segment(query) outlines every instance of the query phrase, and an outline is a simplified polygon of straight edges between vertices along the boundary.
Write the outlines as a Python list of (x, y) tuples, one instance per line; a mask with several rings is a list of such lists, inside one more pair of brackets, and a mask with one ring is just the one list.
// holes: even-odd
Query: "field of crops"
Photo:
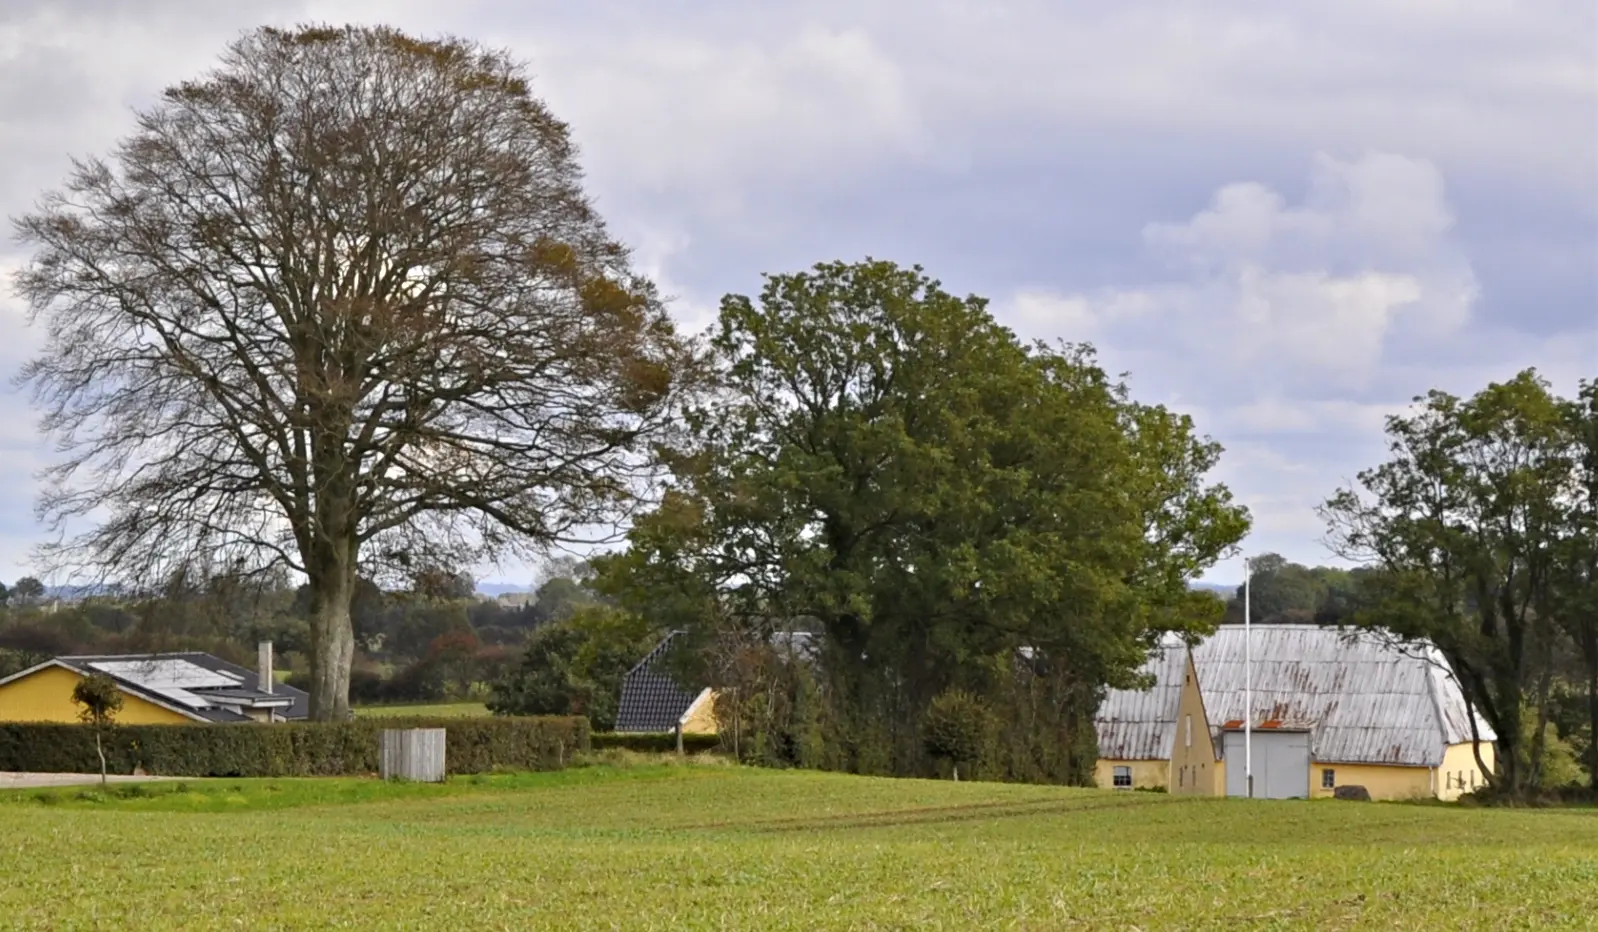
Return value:
[(94, 788), (0, 793), (0, 928), (171, 928), (928, 929), (1591, 928), (1598, 911), (1598, 815), (1590, 811), (1503, 811), (1415, 805), (1182, 799), (1152, 794), (877, 779), (692, 765), (578, 769), (555, 774), (479, 777), (440, 787), (358, 781), (224, 781), (153, 785), (131, 798), (101, 796)]

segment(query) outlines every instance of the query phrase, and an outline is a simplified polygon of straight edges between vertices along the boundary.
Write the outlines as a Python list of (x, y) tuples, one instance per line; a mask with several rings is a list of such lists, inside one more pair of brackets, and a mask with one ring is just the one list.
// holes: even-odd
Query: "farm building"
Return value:
[[(666, 656), (683, 632), (671, 632), (625, 675), (619, 700), (616, 731), (623, 732), (665, 733), (680, 730), (685, 734), (716, 734), (718, 728), (714, 713), (715, 691), (709, 688), (696, 689), (683, 687), (667, 670)], [(815, 635), (802, 631), (779, 631), (767, 635), (763, 644), (790, 658), (814, 659)]]
[(680, 632), (673, 632), (664, 639), (624, 676), (615, 727), (618, 732), (662, 733), (680, 731), (685, 734), (716, 734), (717, 727), (713, 713), (714, 691), (708, 688), (693, 690), (683, 688), (666, 669), (666, 655)]
[[(1495, 736), (1478, 718), (1473, 738), (1470, 715), (1460, 690), (1437, 651), (1425, 645), (1400, 647), (1377, 635), (1309, 625), (1257, 625), (1252, 632), (1254, 796), (1272, 798), (1331, 796), (1339, 786), (1364, 786), (1373, 799), (1454, 798), (1485, 783), (1473, 746), (1479, 736), (1482, 762), (1492, 768)], [(1098, 714), (1099, 760), (1095, 779), (1105, 788), (1163, 788), (1172, 793), (1247, 796), (1244, 761), (1245, 647), (1243, 626), (1228, 625), (1189, 650), (1179, 639), (1168, 640), (1143, 669), (1155, 683), (1147, 690), (1111, 690)]]
[(82, 679), (97, 672), (109, 676), (123, 694), (123, 707), (115, 718), (121, 724), (156, 724), (269, 722), (305, 719), (308, 713), (308, 696), (304, 691), (273, 682), (270, 644), (261, 644), (259, 672), (201, 652), (57, 657), (0, 680), (0, 722), (78, 722), (80, 709), (72, 701), (73, 688)]

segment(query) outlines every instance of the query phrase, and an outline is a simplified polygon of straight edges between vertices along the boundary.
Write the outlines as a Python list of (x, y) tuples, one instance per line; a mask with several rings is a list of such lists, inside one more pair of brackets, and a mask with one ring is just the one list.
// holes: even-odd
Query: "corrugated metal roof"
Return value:
[[(1255, 625), (1252, 629), (1253, 723), (1275, 722), (1284, 728), (1307, 728), (1312, 734), (1315, 759), (1327, 762), (1439, 766), (1446, 746), (1471, 740), (1470, 718), (1462, 693), (1438, 651), (1424, 642), (1400, 646), (1385, 635), (1308, 625)], [(1144, 691), (1111, 690), (1097, 718), (1101, 758), (1132, 760), (1169, 758), (1185, 665), (1179, 640), (1168, 639), (1142, 670), (1155, 676), (1156, 686)], [(1212, 730), (1245, 717), (1244, 628), (1229, 624), (1193, 648), (1194, 661)], [(1477, 717), (1481, 740), (1494, 741), (1494, 733)]]
[[(1313, 732), (1313, 753), (1317, 761), (1422, 766), (1438, 766), (1447, 745), (1469, 739), (1468, 717), (1462, 693), (1434, 649), (1424, 643), (1402, 649), (1384, 635), (1308, 625), (1256, 625), (1252, 631), (1253, 724), (1274, 720), (1286, 727), (1307, 727)], [(1245, 631), (1241, 625), (1224, 626), (1194, 649), (1194, 662), (1212, 726), (1245, 718)], [(1482, 738), (1490, 741), (1494, 736), (1482, 723)]]
[(1168, 636), (1138, 672), (1154, 677), (1154, 686), (1143, 690), (1108, 690), (1095, 720), (1100, 758), (1121, 760), (1169, 759), (1186, 663), (1185, 644), (1179, 637)]

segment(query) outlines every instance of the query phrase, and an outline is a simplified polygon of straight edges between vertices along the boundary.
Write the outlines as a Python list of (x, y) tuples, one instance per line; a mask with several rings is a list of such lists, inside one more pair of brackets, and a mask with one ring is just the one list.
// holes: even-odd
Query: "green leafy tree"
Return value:
[(1564, 412), (1574, 470), (1569, 526), (1558, 546), (1559, 563), (1555, 581), (1556, 599), (1555, 612), (1562, 628), (1575, 647), (1582, 669), (1587, 708), (1585, 756), (1589, 789), (1598, 794), (1598, 380), (1582, 382), (1578, 396), (1566, 404)]
[[(668, 453), (676, 481), (660, 508), (636, 520), (626, 553), (597, 561), (600, 589), (698, 640), (700, 657), (736, 656), (738, 644), (802, 621), (818, 633), (815, 663), (833, 765), (868, 772), (922, 773), (926, 759), (918, 724), (932, 697), (956, 682), (981, 690), (1008, 675), (1001, 659), (1026, 646), (1053, 682), (1051, 734), (1086, 736), (1104, 684), (1128, 679), (1159, 630), (1204, 630), (1218, 618), (1220, 603), (1188, 588), (1188, 582), (1232, 547), (1248, 526), (1246, 513), (1206, 479), (1220, 448), (1194, 435), (1191, 422), (1162, 408), (1136, 404), (1095, 363), (1090, 348), (1025, 345), (993, 320), (981, 298), (952, 296), (918, 269), (868, 261), (819, 265), (809, 272), (769, 277), (759, 299), (728, 295), (713, 339), (722, 378), (713, 402), (691, 413), (689, 442)], [(1053, 780), (1088, 780), (1091, 750), (1038, 775), (1030, 762), (1013, 761), (1012, 773)], [(738, 687), (743, 706), (753, 702), (754, 684)], [(769, 707), (801, 707), (794, 695)]]
[(994, 716), (983, 701), (966, 691), (948, 690), (933, 698), (922, 721), (923, 744), (928, 754), (935, 759), (946, 761), (951, 765), (953, 780), (958, 781), (961, 765), (970, 766), (982, 760), (992, 745), (995, 729)]
[(99, 759), (103, 786), (108, 782), (107, 763), (103, 746), (103, 739), (113, 725), (115, 717), (123, 705), (122, 692), (110, 677), (102, 673), (95, 673), (82, 678), (74, 686), (71, 697), (73, 702), (80, 707), (79, 718), (94, 729), (97, 754)]
[[(1377, 571), (1364, 578), (1358, 622), (1406, 637), (1428, 637), (1450, 663), (1470, 704), (1493, 727), (1498, 745), (1495, 789), (1515, 797), (1534, 793), (1538, 787), (1550, 693), (1562, 638), (1554, 614), (1560, 540), (1568, 533), (1572, 463), (1563, 405), (1533, 371), (1524, 372), (1506, 383), (1493, 384), (1467, 400), (1436, 390), (1416, 400), (1416, 410), (1388, 418), (1389, 461), (1359, 474), (1360, 489), (1343, 489), (1322, 508), (1340, 555), (1371, 564)], [(1534, 726), (1522, 726), (1529, 710)]]
[(26, 576), (19, 579), (14, 583), (10, 593), (11, 602), (21, 606), (34, 606), (43, 601), (46, 591), (45, 587), (40, 580), (32, 576)]
[(422, 566), (469, 566), (583, 540), (624, 516), (654, 474), (650, 443), (677, 423), (674, 401), (694, 360), (650, 282), (639, 276), (586, 197), (568, 128), (531, 91), (525, 68), (506, 54), (458, 39), (420, 40), (387, 27), (256, 29), (231, 44), (216, 69), (163, 91), (110, 159), (81, 161), (62, 190), (15, 223), (33, 258), (17, 276), (18, 291), (47, 330), (42, 350), (22, 372), (59, 454), (40, 509), (63, 540), (43, 557), (81, 572), (147, 586), (198, 558), (303, 573), (310, 593), (310, 715), (317, 720), (345, 719), (355, 642), (350, 612), (359, 573), (405, 576)]
[(655, 645), (658, 635), (641, 618), (601, 605), (587, 605), (576, 610), (568, 619), (541, 625), (530, 638), (520, 664), (492, 686), (489, 709), (499, 715), (586, 715), (596, 731), (614, 730), (623, 676)]

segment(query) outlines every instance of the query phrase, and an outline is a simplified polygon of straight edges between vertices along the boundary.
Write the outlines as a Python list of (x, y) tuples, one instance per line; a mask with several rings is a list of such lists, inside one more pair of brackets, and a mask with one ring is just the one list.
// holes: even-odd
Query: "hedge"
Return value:
[[(544, 717), (438, 718), (384, 718), (335, 723), (217, 724), (113, 726), (104, 743), (109, 771), (125, 775), (139, 768), (151, 775), (205, 777), (346, 776), (371, 774), (379, 771), (379, 733), (385, 729), (442, 728), (446, 730), (446, 771), (451, 774), (473, 774), (496, 770), (562, 770), (574, 755), (589, 748), (589, 723), (585, 717)], [(0, 771), (94, 773), (100, 771), (93, 729), (78, 724), (0, 723)]]
[[(643, 753), (659, 753), (674, 752), (678, 746), (675, 733), (633, 733), (597, 732), (590, 735), (590, 746), (594, 751), (616, 748)], [(687, 754), (715, 750), (721, 744), (717, 735), (683, 734), (683, 749)]]

